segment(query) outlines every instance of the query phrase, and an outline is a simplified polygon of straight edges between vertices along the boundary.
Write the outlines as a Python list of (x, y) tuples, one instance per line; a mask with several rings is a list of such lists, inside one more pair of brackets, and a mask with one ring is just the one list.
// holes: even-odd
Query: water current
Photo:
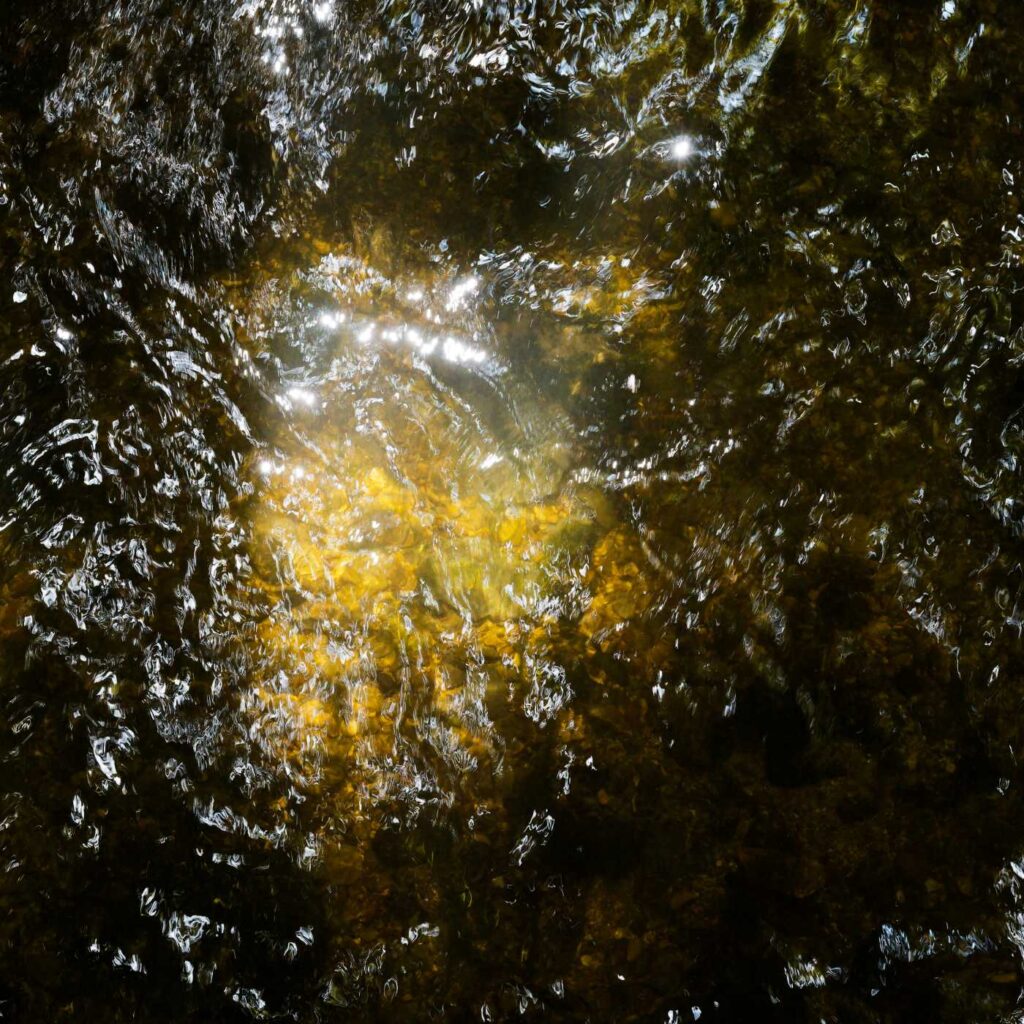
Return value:
[(858, 1024), (1022, 1021), (1024, 970), (1024, 298), (1024, 5), (994, 0), (4, 0), (0, 6), (0, 1021), (173, 1024), (482, 1021)]

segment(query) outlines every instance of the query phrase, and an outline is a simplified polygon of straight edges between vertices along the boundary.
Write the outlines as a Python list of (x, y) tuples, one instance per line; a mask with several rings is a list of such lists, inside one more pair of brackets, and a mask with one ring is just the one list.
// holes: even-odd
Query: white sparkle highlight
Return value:
[(315, 393), (308, 389), (296, 386), (291, 386), (287, 392), (287, 396), (292, 402), (312, 408), (317, 405), (317, 397)]
[(675, 139), (670, 146), (670, 154), (673, 159), (679, 161), (684, 161), (694, 154), (694, 147), (693, 140), (688, 136), (684, 135)]

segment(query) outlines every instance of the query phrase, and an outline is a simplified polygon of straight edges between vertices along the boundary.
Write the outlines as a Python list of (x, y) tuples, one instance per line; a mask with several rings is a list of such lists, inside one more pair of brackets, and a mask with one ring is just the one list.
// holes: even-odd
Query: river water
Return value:
[(455, 1021), (1018, 1022), (1024, 943), (1024, 567), (1024, 266), (1023, 8), (1003, 0), (184, 0), (4, 0), (0, 29), (0, 1017), (15, 1022)]

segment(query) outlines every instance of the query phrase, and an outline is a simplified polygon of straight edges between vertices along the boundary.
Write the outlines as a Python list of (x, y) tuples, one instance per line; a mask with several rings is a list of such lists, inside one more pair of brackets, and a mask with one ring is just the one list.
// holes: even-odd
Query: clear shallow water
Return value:
[(1021, 804), (1022, 412), (1020, 16), (1013, 4), (651, 3), (14, 3), (0, 12), (0, 528), (0, 1015), (11, 1020), (1015, 1021), (1024, 924), (1024, 821)]

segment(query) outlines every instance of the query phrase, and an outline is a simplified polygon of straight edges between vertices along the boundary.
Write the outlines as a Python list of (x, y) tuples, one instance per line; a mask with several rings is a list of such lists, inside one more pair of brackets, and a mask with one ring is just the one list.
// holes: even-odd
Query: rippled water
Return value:
[(1024, 969), (1024, 649), (1024, 358), (1021, 80), (1024, 10), (1004, 0), (774, 0), (4, 0), (0, 29), (0, 1016), (2, 1021), (729, 1021), (1016, 1021)]

